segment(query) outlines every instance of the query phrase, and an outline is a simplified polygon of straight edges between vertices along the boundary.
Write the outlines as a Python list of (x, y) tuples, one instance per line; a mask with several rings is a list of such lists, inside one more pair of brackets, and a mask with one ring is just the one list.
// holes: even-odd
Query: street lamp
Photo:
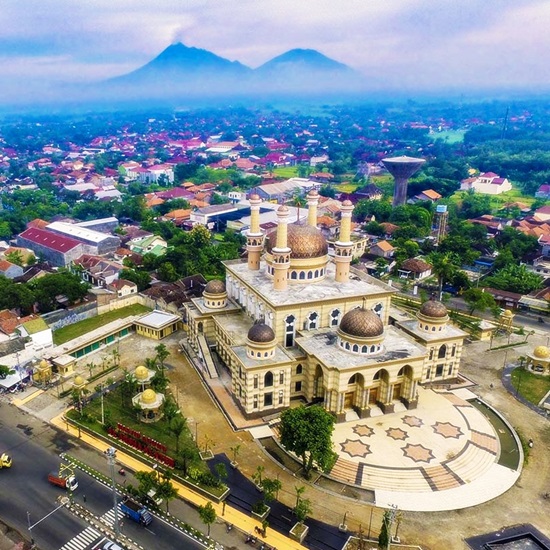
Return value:
[(118, 516), (118, 508), (116, 487), (115, 480), (114, 469), (115, 463), (116, 451), (113, 447), (109, 447), (105, 452), (110, 469), (112, 486), (113, 497), (114, 507), (114, 524), (115, 540), (117, 540), (120, 534)]

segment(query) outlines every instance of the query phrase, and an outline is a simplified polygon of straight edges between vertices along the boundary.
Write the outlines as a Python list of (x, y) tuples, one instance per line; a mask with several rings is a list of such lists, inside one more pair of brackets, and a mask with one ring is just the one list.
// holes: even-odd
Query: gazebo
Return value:
[(161, 411), (161, 408), (165, 398), (164, 394), (156, 392), (153, 389), (149, 388), (144, 391), (137, 394), (132, 398), (133, 405), (140, 410), (139, 415), (139, 421), (146, 423), (153, 423), (161, 419), (163, 415)]
[(527, 368), (533, 372), (537, 374), (546, 375), (550, 375), (550, 349), (546, 346), (540, 345), (536, 347), (532, 352), (527, 354)]
[(144, 366), (140, 364), (134, 371), (134, 376), (136, 381), (139, 385), (142, 391), (144, 391), (146, 387), (150, 387), (151, 381), (155, 375), (155, 371)]

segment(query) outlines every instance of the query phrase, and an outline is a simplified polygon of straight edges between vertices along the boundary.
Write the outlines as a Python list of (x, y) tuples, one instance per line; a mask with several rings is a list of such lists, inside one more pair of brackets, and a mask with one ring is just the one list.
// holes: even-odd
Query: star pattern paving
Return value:
[(405, 431), (400, 428), (390, 428), (386, 430), (386, 432), (387, 436), (395, 440), (405, 440), (410, 436)]
[(423, 420), (417, 417), (407, 415), (402, 418), (403, 423), (411, 427), (419, 427), (423, 425), (424, 424)]
[(372, 427), (364, 425), (357, 425), (352, 428), (353, 432), (358, 435), (362, 437), (369, 437), (374, 434), (374, 431)]
[(340, 444), (342, 452), (347, 454), (351, 457), (364, 457), (371, 453), (370, 446), (366, 444), (359, 440), (352, 440), (348, 439)]
[(432, 427), (435, 433), (445, 438), (453, 438), (458, 439), (462, 435), (464, 435), (460, 427), (454, 425), (448, 422), (441, 422), (437, 421)]
[(409, 458), (415, 462), (424, 462), (428, 463), (435, 458), (431, 450), (419, 444), (408, 444), (402, 448), (405, 457)]

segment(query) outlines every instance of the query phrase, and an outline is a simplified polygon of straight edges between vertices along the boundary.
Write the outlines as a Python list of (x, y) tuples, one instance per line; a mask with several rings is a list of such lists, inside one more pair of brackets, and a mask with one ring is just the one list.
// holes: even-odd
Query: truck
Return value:
[(119, 505), (120, 509), (125, 516), (144, 526), (148, 526), (152, 522), (153, 518), (152, 514), (148, 511), (147, 507), (134, 501), (128, 497), (125, 497), (123, 501)]
[(0, 469), (6, 468), (10, 468), (12, 465), (12, 461), (11, 457), (8, 454), (4, 453), (0, 456)]
[(52, 484), (61, 487), (70, 491), (74, 491), (78, 486), (78, 482), (75, 476), (71, 474), (69, 475), (63, 475), (55, 471), (48, 474), (48, 481)]

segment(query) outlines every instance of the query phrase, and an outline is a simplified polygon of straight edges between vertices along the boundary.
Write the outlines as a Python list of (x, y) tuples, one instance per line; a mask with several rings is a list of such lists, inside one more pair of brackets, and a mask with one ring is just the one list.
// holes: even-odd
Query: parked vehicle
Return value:
[(122, 550), (122, 549), (119, 545), (114, 542), (110, 541), (108, 541), (102, 546), (102, 550)]
[(12, 465), (12, 460), (10, 456), (5, 453), (0, 456), (0, 469), (6, 468), (10, 468)]
[(148, 525), (152, 522), (153, 518), (152, 514), (148, 511), (147, 507), (134, 501), (127, 497), (120, 503), (120, 508), (123, 514), (127, 517), (144, 526)]
[(73, 491), (78, 487), (78, 482), (75, 476), (71, 474), (66, 476), (60, 474), (56, 472), (50, 472), (48, 475), (48, 480), (51, 484), (56, 485), (68, 490)]

